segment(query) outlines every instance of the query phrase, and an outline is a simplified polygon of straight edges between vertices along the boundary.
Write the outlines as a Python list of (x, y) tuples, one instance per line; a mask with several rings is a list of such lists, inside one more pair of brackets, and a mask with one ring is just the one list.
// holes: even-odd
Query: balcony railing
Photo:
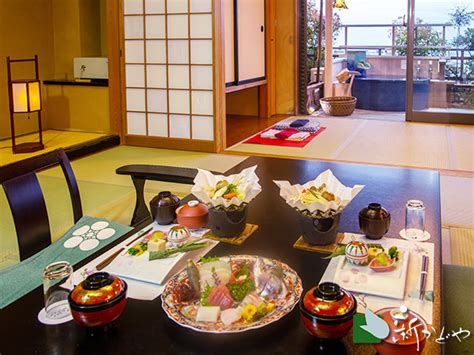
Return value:
[[(367, 50), (376, 52), (380, 56), (387, 54), (394, 56), (397, 56), (397, 49), (406, 49), (406, 46), (400, 46), (396, 45), (396, 29), (399, 28), (406, 27), (406, 24), (349, 24), (340, 26), (343, 31), (344, 39), (343, 45), (333, 47), (333, 51), (341, 51), (340, 54), (347, 55), (348, 50)], [(471, 53), (471, 50), (463, 48), (456, 48), (448, 45), (446, 38), (446, 29), (454, 25), (447, 23), (424, 23), (415, 25), (415, 37), (416, 35), (416, 29), (424, 27), (441, 28), (441, 46), (416, 46), (415, 49), (436, 49), (443, 53), (442, 57), (447, 60), (459, 61), (459, 65), (461, 76), (463, 75), (465, 66), (467, 61), (473, 61), (474, 57)], [(352, 28), (385, 28), (390, 29), (392, 42), (391, 45), (349, 45), (349, 30)], [(309, 58), (314, 57), (314, 54), (310, 53)]]

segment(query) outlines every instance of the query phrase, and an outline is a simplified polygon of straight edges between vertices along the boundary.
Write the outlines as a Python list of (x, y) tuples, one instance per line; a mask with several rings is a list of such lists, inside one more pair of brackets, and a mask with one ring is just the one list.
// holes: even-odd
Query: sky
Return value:
[[(343, 24), (359, 24), (363, 23), (378, 24), (390, 24), (400, 16), (406, 15), (407, 11), (407, 0), (345, 0), (349, 10), (335, 10), (341, 18)], [(474, 0), (416, 0), (415, 7), (415, 17), (423, 19), (424, 22), (437, 23), (444, 23), (449, 22), (449, 14), (457, 5), (466, 6), (472, 11), (474, 11)], [(388, 36), (388, 28), (379, 28), (375, 29), (349, 29), (349, 44), (356, 45), (383, 45), (390, 44), (391, 40)], [(336, 42), (342, 45), (344, 37), (343, 33), (341, 32)], [(456, 33), (453, 29), (447, 31), (448, 40)]]

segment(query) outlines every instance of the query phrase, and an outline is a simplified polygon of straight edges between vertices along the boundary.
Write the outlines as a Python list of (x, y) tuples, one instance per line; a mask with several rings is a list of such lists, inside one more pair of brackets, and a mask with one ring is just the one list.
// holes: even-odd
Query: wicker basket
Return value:
[(356, 106), (357, 99), (354, 97), (327, 97), (320, 99), (320, 103), (323, 110), (327, 114), (333, 116), (347, 116), (351, 115), (354, 111)]

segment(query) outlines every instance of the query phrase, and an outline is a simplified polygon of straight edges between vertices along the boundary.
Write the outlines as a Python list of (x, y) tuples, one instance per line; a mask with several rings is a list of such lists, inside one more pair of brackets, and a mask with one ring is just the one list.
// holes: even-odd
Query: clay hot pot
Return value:
[(334, 283), (330, 282), (324, 282), (306, 292), (300, 303), (300, 307), (301, 317), (304, 324), (309, 333), (321, 339), (339, 339), (343, 337), (352, 329), (353, 323), (353, 316), (357, 308), (357, 302), (354, 296)]
[(112, 322), (120, 316), (124, 309), (126, 302), (127, 284), (122, 280), (105, 272), (99, 272), (90, 275), (70, 292), (68, 298), (73, 318), (79, 325), (86, 327), (98, 327), (103, 326)]
[(186, 227), (190, 229), (197, 229), (205, 227), (208, 223), (209, 219), (209, 214), (208, 207), (204, 204), (196, 200), (192, 200), (186, 204), (179, 207), (176, 211), (177, 216), (177, 220), (179, 224)]

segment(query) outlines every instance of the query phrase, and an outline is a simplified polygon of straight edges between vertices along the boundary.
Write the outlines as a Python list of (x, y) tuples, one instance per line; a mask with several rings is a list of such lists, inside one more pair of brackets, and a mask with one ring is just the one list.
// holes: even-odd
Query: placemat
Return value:
[(42, 271), (48, 264), (58, 261), (66, 261), (74, 265), (133, 229), (131, 227), (115, 223), (102, 219), (95, 218), (84, 216), (74, 226), (67, 231), (63, 237), (31, 257), (19, 263), (0, 271), (0, 310), (42, 284), (43, 280)]
[[(326, 127), (321, 127), (317, 132), (310, 134), (309, 137), (302, 141), (293, 141), (274, 139), (269, 139), (261, 138), (260, 133), (252, 137), (243, 143), (257, 144), (277, 146), (293, 147), (297, 147), (302, 148), (304, 147), (316, 137), (320, 134), (326, 130)], [(262, 133), (267, 131), (272, 128), (263, 131)]]
[(245, 228), (241, 235), (236, 237), (220, 237), (216, 236), (210, 232), (204, 236), (207, 238), (221, 242), (230, 244), (235, 245), (240, 245), (244, 243), (258, 228), (258, 225), (250, 224), (247, 223)]
[(326, 245), (312, 245), (308, 243), (305, 241), (303, 236), (299, 236), (301, 237), (294, 243), (293, 247), (296, 249), (321, 253), (325, 253), (330, 254), (334, 252), (337, 246), (337, 244), (341, 243), (344, 238), (344, 233), (338, 233), (335, 243), (330, 244)]

